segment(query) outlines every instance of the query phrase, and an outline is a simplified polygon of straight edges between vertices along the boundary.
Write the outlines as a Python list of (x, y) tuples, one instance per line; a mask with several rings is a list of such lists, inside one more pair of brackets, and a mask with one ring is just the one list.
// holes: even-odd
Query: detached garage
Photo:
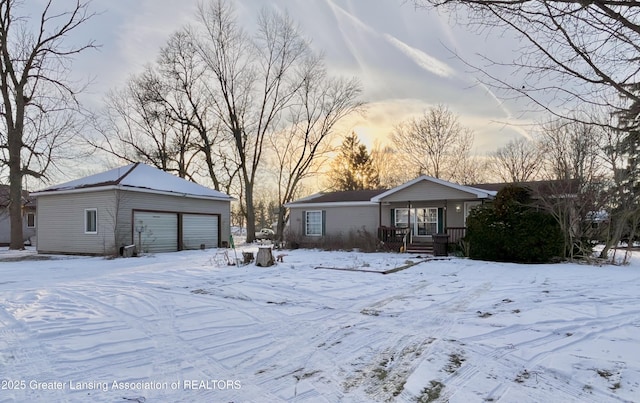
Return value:
[(137, 163), (48, 188), (32, 194), (38, 201), (37, 218), (38, 222), (37, 247), (39, 253), (58, 253), (104, 255), (117, 254), (121, 247), (134, 244), (137, 251), (152, 253), (225, 246), (230, 233), (230, 203), (233, 199), (224, 193), (202, 186), (141, 163)]

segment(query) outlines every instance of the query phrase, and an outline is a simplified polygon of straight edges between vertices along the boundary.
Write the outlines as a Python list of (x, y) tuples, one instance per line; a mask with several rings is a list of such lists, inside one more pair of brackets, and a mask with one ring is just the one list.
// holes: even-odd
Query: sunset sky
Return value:
[[(324, 52), (331, 73), (360, 78), (364, 88), (363, 100), (369, 103), (366, 116), (355, 118), (345, 124), (344, 131), (355, 130), (366, 144), (371, 145), (374, 139), (385, 140), (396, 124), (438, 103), (445, 104), (460, 117), (462, 124), (471, 128), (476, 132), (475, 153), (484, 154), (519, 136), (528, 136), (527, 127), (533, 117), (522, 114), (523, 106), (503, 101), (488, 88), (481, 84), (466, 65), (454, 56), (454, 52), (472, 64), (482, 65), (480, 54), (509, 57), (509, 50), (516, 48), (509, 38), (489, 38), (455, 26), (448, 16), (432, 11), (416, 9), (407, 0), (233, 0), (238, 16), (249, 32), (253, 28), (259, 8), (269, 7), (288, 12), (299, 24), (303, 33), (310, 39), (314, 48)], [(83, 100), (93, 108), (98, 108), (106, 91), (122, 85), (131, 74), (140, 71), (145, 64), (153, 61), (170, 34), (193, 19), (198, 0), (138, 0), (134, 1), (112, 0), (92, 0), (90, 8), (99, 14), (77, 32), (79, 38), (93, 38), (102, 48), (79, 55), (74, 64), (74, 75), (78, 78), (94, 77), (93, 83)], [(38, 0), (23, 7), (41, 7), (42, 0)]]

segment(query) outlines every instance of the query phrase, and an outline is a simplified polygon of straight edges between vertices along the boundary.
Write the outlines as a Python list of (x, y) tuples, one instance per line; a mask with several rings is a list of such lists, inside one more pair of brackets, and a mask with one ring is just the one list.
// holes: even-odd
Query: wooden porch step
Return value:
[(433, 254), (433, 244), (431, 243), (412, 243), (407, 246), (406, 253), (416, 253), (429, 254)]

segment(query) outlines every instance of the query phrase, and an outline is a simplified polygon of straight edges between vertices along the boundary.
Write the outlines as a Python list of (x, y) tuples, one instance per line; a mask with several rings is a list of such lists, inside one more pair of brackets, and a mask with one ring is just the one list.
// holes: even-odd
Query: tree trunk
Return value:
[(281, 205), (278, 210), (276, 240), (280, 242), (284, 241), (284, 232), (286, 223), (285, 216), (286, 212), (286, 208), (285, 207)]
[(267, 267), (274, 265), (274, 258), (272, 253), (272, 249), (268, 247), (261, 247), (258, 251), (256, 258), (256, 266)]
[(247, 179), (245, 179), (245, 183), (246, 219), (247, 234), (246, 235), (246, 242), (249, 243), (253, 242), (255, 239), (255, 209), (253, 203), (253, 184)]
[(22, 177), (20, 152), (22, 147), (21, 137), (21, 133), (16, 133), (18, 130), (9, 128), (8, 136), (9, 158), (9, 208), (11, 235), (9, 249), (14, 250), (19, 250), (24, 249), (24, 245), (22, 221)]

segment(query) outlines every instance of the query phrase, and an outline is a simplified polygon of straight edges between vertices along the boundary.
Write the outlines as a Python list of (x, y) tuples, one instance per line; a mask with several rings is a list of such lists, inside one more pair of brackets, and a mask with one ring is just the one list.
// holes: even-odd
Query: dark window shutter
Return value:
[(438, 233), (444, 233), (444, 209), (442, 208), (438, 208), (438, 222), (437, 229)]
[(322, 236), (325, 236), (326, 234), (326, 211), (324, 210), (322, 210)]
[(301, 234), (302, 236), (306, 236), (307, 220), (306, 211), (303, 210), (302, 213), (302, 230)]
[(395, 225), (395, 209), (391, 208), (393, 209), (390, 209), (390, 227), (394, 227)]

